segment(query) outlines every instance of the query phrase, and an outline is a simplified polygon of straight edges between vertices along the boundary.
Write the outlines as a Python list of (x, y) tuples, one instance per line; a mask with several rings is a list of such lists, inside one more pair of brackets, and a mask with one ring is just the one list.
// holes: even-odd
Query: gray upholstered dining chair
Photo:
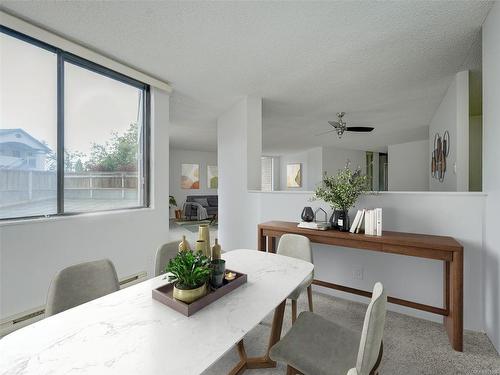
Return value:
[(358, 332), (344, 327), (310, 312), (302, 312), (296, 322), (282, 340), (272, 347), (269, 355), (273, 360), (287, 363), (287, 375), (299, 373), (310, 375), (368, 375), (377, 374), (382, 356), (382, 341), (385, 322), (387, 296), (381, 283), (376, 283), (373, 290), (371, 301), (366, 312), (362, 331)]
[(45, 311), (45, 316), (47, 317), (116, 291), (120, 288), (115, 268), (112, 262), (106, 259), (78, 264), (68, 267), (58, 272), (52, 281), (49, 288)]
[(155, 277), (165, 273), (165, 267), (169, 260), (173, 258), (177, 255), (179, 247), (180, 239), (179, 241), (175, 241), (167, 243), (161, 246), (157, 250), (155, 260)]
[[(309, 239), (304, 236), (293, 234), (284, 234), (279, 240), (277, 250), (277, 254), (291, 257), (303, 260), (308, 262), (313, 263), (313, 255)], [(288, 297), (292, 303), (292, 323), (295, 322), (297, 315), (297, 301), (301, 293), (305, 289), (307, 289), (309, 311), (313, 312), (312, 289), (311, 285), (314, 278), (314, 272), (311, 273)]]

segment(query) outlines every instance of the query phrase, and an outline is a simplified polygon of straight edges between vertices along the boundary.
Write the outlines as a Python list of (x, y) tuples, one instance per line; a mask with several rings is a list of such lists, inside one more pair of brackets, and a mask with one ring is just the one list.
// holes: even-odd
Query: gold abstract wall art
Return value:
[(200, 189), (199, 174), (199, 164), (182, 164), (181, 169), (181, 189)]
[(302, 171), (301, 164), (299, 163), (295, 163), (293, 164), (287, 164), (287, 187), (292, 188), (297, 188), (302, 187)]

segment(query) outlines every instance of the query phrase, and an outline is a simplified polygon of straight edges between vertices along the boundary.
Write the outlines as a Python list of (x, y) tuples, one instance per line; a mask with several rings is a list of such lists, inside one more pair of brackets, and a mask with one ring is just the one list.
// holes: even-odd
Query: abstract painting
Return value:
[(207, 167), (207, 175), (208, 187), (211, 189), (217, 189), (218, 187), (218, 167), (209, 165)]
[(302, 187), (301, 163), (296, 163), (294, 164), (287, 164), (287, 187), (291, 188), (295, 188)]
[(181, 189), (200, 189), (199, 176), (199, 164), (181, 164)]

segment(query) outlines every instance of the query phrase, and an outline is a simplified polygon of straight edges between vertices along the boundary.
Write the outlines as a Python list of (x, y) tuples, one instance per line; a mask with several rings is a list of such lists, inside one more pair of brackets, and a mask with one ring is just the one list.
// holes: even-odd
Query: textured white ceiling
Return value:
[[(444, 2), (193, 2), (2, 2), (2, 9), (47, 28), (173, 84), (171, 142), (174, 147), (211, 150), (216, 146), (215, 119), (244, 95), (258, 95), (264, 98), (264, 149), (270, 151), (339, 144), (345, 147), (378, 148), (391, 142), (426, 138), (426, 129), (454, 74), (464, 67), (467, 57), (492, 3), (476, 1)], [(319, 137), (313, 135), (329, 129), (326, 120), (332, 119), (337, 111), (347, 111), (347, 121), (353, 124), (371, 124), (377, 128), (371, 135), (349, 134), (340, 143), (334, 135)]]

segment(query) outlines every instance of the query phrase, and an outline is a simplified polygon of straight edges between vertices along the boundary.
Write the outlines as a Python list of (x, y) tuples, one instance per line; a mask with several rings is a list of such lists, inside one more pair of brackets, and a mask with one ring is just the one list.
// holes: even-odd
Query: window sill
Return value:
[(99, 216), (99, 217), (111, 215), (122, 215), (126, 213), (147, 212), (153, 211), (155, 207), (138, 207), (136, 208), (128, 208), (105, 211), (93, 212), (85, 212), (81, 213), (64, 215), (34, 218), (20, 219), (14, 219), (10, 220), (0, 221), (0, 228), (5, 227), (17, 225), (21, 225), (52, 222), (63, 220), (72, 220), (84, 218), (93, 217)]

